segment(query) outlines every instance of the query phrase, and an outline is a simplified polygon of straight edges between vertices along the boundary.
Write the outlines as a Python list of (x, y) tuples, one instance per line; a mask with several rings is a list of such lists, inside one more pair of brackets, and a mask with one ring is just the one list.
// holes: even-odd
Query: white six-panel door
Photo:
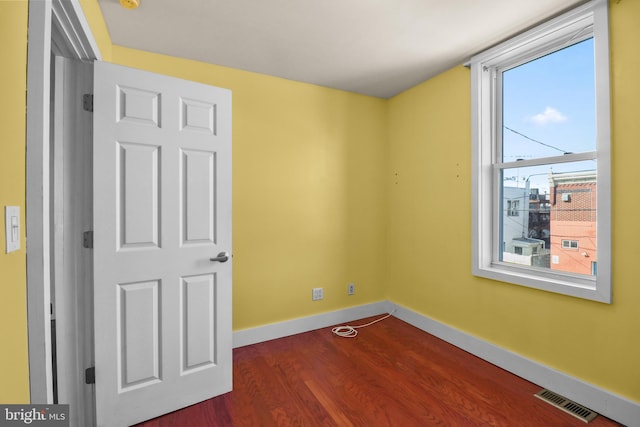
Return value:
[(223, 255), (216, 261), (210, 260), (222, 252), (231, 253), (231, 92), (226, 90), (97, 61), (94, 75), (94, 303), (97, 425), (104, 426), (130, 425), (230, 391), (232, 386), (231, 283), (232, 262)]

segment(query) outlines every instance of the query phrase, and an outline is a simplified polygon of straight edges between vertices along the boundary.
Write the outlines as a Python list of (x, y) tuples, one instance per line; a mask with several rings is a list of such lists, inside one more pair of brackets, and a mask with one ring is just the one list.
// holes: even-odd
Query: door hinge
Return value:
[(83, 247), (86, 248), (92, 249), (93, 247), (93, 231), (87, 231), (83, 233)]
[(85, 369), (85, 383), (88, 384), (95, 384), (95, 367), (92, 367)]
[(84, 94), (83, 97), (83, 108), (84, 110), (89, 112), (93, 112), (93, 94)]

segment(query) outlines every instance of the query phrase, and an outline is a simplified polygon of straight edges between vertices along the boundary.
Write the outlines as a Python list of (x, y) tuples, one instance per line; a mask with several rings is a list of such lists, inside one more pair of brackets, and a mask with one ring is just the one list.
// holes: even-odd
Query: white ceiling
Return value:
[(241, 0), (141, 0), (139, 9), (127, 10), (119, 5), (119, 0), (99, 0), (112, 41), (116, 45), (191, 59), (384, 98), (393, 96), (451, 67), (462, 63), (472, 55), (583, 0)]

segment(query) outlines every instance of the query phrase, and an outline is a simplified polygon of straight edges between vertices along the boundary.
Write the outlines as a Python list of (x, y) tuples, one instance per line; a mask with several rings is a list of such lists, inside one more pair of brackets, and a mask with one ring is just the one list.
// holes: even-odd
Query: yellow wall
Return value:
[[(613, 304), (607, 305), (472, 277), (470, 265), (471, 236), (469, 70), (459, 66), (387, 101), (241, 71), (112, 46), (95, 0), (80, 0), (106, 60), (121, 64), (227, 88), (233, 90), (234, 326), (237, 330), (387, 298), (466, 332), (631, 399), (640, 402), (639, 288), (633, 269), (640, 226), (636, 218), (640, 203), (634, 196), (639, 179), (635, 160), (639, 158), (640, 64), (634, 43), (640, 38), (640, 2), (623, 0), (611, 4), (613, 163)], [(0, 70), (3, 141), (0, 145), (0, 205), (17, 204), (24, 210), (25, 106), (27, 1), (0, 3), (0, 40), (5, 60)], [(0, 336), (3, 342), (0, 358), (0, 403), (28, 401), (25, 266), (24, 246), (20, 252), (7, 255), (0, 252)], [(325, 287), (325, 301), (310, 302), (311, 287)], [(357, 295), (346, 297), (346, 284), (355, 281)]]
[[(0, 91), (3, 95), (0, 104), (0, 112), (2, 135), (0, 139), (0, 280), (1, 293), (0, 300), (0, 339), (2, 343), (0, 353), (0, 404), (29, 402), (27, 325), (26, 304), (26, 258), (24, 234), (25, 194), (25, 135), (27, 24), (28, 15), (27, 2), (7, 1), (0, 1), (0, 45), (3, 61), (0, 70)], [(4, 205), (20, 205), (23, 230), (20, 250), (9, 254), (5, 253)]]
[[(384, 258), (385, 194), (386, 101), (379, 99), (263, 75), (113, 46), (113, 62), (124, 65), (231, 89), (233, 93), (233, 249), (234, 256), (233, 329), (237, 330), (381, 300), (383, 296), (385, 262)], [(318, 302), (311, 302), (312, 287), (325, 287), (325, 300)], [(348, 297), (346, 291), (349, 281), (356, 283), (356, 295)]]
[(387, 296), (391, 300), (485, 340), (640, 403), (640, 313), (639, 309), (640, 293), (636, 270), (637, 242), (640, 238), (640, 223), (637, 219), (640, 203), (637, 195), (640, 122), (640, 61), (637, 51), (637, 42), (640, 38), (640, 2), (623, 0), (610, 5), (612, 74), (613, 266), (613, 304), (608, 305), (478, 278), (471, 275), (471, 222), (470, 75), (466, 68), (459, 66), (391, 99), (389, 103), (389, 174), (388, 178), (390, 223), (388, 241), (390, 264)]

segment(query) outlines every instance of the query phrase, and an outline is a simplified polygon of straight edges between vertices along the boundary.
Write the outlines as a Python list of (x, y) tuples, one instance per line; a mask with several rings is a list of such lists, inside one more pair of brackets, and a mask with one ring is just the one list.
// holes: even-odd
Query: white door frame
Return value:
[(83, 108), (84, 95), (93, 92), (93, 63), (83, 62), (62, 57), (54, 48), (55, 59), (52, 63), (54, 79), (52, 115), (51, 174), (51, 256), (52, 274), (51, 297), (53, 304), (52, 338), (54, 346), (54, 379), (57, 379), (57, 403), (70, 403), (69, 418), (71, 426), (89, 426), (94, 424), (93, 404), (94, 400), (93, 385), (85, 385), (85, 369), (94, 365), (92, 322), (93, 301), (92, 296), (92, 261), (93, 251), (84, 247), (83, 242), (84, 233), (93, 229), (92, 205), (93, 201), (91, 145), (92, 137), (92, 113)]
[(26, 169), (27, 293), (30, 399), (32, 403), (53, 403), (53, 394), (51, 336), (51, 301), (50, 220), (50, 120), (51, 54), (52, 48), (66, 57), (87, 61), (101, 59), (101, 55), (78, 0), (29, 0), (27, 77), (26, 156)]

